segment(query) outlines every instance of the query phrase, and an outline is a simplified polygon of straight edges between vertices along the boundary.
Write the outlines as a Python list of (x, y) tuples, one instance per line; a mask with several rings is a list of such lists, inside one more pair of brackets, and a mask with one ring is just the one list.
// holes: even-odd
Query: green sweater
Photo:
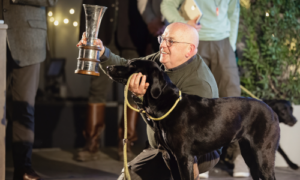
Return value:
[[(199, 33), (199, 39), (203, 41), (218, 41), (229, 37), (230, 43), (235, 52), (236, 47), (236, 43), (238, 30), (239, 18), (239, 0), (195, 0), (198, 5), (203, 13), (203, 15), (200, 21), (202, 27)], [(185, 0), (163, 0), (161, 4), (161, 11), (163, 15), (167, 20), (167, 21), (171, 23), (176, 22), (181, 22), (186, 23), (187, 21), (179, 14), (178, 9)], [(219, 14), (217, 17), (216, 10), (217, 6), (219, 9)]]
[[(215, 80), (213, 75), (210, 70), (202, 59), (200, 55), (197, 54), (185, 63), (177, 67), (170, 70), (165, 71), (173, 83), (184, 93), (192, 95), (197, 95), (201, 97), (210, 98), (219, 98), (218, 92), (218, 88)], [(107, 48), (106, 48), (105, 52), (102, 56), (100, 66), (105, 74), (107, 65), (125, 65), (127, 62), (127, 60), (118, 56), (114, 54)], [(154, 132), (148, 124), (147, 127), (147, 134), (149, 142), (152, 147), (156, 148), (157, 146), (154, 136)], [(160, 56), (159, 52), (142, 58), (137, 58), (143, 60), (150, 60), (158, 63), (164, 69), (163, 65), (159, 61)]]

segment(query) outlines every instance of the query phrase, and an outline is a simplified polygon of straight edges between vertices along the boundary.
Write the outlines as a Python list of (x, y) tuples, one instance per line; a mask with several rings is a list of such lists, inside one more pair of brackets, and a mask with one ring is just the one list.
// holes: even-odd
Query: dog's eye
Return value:
[(133, 65), (129, 65), (129, 68), (135, 68), (137, 66)]

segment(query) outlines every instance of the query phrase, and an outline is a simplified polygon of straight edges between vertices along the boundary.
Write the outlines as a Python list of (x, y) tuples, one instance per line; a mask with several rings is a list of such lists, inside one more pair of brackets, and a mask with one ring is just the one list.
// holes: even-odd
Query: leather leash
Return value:
[(129, 83), (131, 79), (134, 74), (132, 74), (129, 78), (126, 85), (124, 89), (124, 131), (123, 148), (124, 160), (124, 164), (125, 180), (131, 180), (130, 174), (128, 169), (127, 158), (127, 141), (128, 143), (127, 134), (127, 105), (133, 110), (140, 113), (145, 113), (150, 119), (155, 120), (161, 120), (163, 119), (171, 113), (178, 103), (182, 98), (181, 92), (179, 89), (179, 97), (176, 101), (174, 105), (172, 107), (166, 114), (161, 117), (157, 118), (155, 118), (151, 116), (144, 110), (140, 110), (133, 107), (129, 104), (127, 96), (128, 94), (128, 89)]
[(241, 85), (240, 84), (240, 88), (253, 98), (254, 98), (261, 101), (262, 100), (258, 98), (249, 91), (244, 87)]

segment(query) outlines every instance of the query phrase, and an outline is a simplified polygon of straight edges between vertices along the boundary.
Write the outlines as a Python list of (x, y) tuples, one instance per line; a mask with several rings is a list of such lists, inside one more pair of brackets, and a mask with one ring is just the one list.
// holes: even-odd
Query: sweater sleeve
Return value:
[[(99, 65), (103, 72), (106, 74), (106, 67), (110, 65), (125, 65), (127, 64), (129, 60), (126, 59), (112, 53), (109, 48), (105, 47), (105, 51), (103, 55), (102, 55), (100, 59), (100, 63)], [(155, 61), (155, 58), (159, 53), (158, 51), (157, 53), (151, 54), (145, 57), (141, 57), (133, 59), (129, 59), (132, 60), (152, 60), (159, 64), (157, 61)]]
[(115, 54), (111, 52), (109, 48), (105, 47), (105, 51), (103, 55), (102, 55), (100, 59), (100, 63), (99, 65), (103, 72), (106, 74), (106, 67), (110, 65), (124, 65), (126, 64), (128, 60), (124, 59), (126, 58), (121, 58), (120, 56), (116, 55)]
[(230, 38), (229, 36), (230, 43), (234, 51), (236, 50), (236, 45), (238, 29), (239, 22), (239, 18), (240, 4), (239, 0), (230, 0), (228, 7), (228, 12), (227, 12), (230, 23)]
[(178, 22), (186, 23), (187, 21), (179, 14), (178, 9), (183, 2), (185, 0), (163, 0), (161, 4), (161, 11), (162, 15), (166, 18), (169, 23)]

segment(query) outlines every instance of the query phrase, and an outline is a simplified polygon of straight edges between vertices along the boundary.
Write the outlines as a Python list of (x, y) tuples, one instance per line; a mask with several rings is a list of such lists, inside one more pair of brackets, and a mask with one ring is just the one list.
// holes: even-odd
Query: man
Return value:
[(54, 6), (57, 0), (0, 0), (0, 19), (4, 19), (4, 22), (8, 25), (7, 36), (8, 49), (7, 56), (7, 90), (8, 99), (7, 103), (8, 107), (8, 118), (12, 124), (12, 129), (13, 133), (12, 138), (12, 150), (14, 166), (14, 172), (13, 179), (15, 180), (28, 179), (35, 180), (40, 178), (32, 168), (31, 165), (31, 160), (32, 148), (34, 140), (34, 110), (35, 98), (38, 86), (40, 71), (40, 63), (44, 61), (46, 57), (46, 50), (47, 28), (45, 6)]
[[(234, 52), (236, 49), (236, 43), (238, 30), (239, 16), (239, 0), (195, 0), (202, 11), (203, 15), (200, 21), (201, 25), (201, 31), (199, 31), (199, 40), (198, 52), (204, 60), (212, 72), (217, 82), (220, 97), (240, 96), (241, 95), (239, 75)], [(186, 20), (179, 14), (178, 9), (185, 0), (163, 0), (161, 4), (161, 11), (163, 15), (170, 23), (175, 22), (181, 22), (186, 23), (198, 29), (200, 25), (198, 25), (195, 19), (190, 20)], [(236, 177), (246, 177), (250, 176), (248, 168), (243, 159), (240, 153), (235, 153), (240, 155), (238, 155), (234, 162), (235, 166), (233, 176)], [(230, 145), (239, 148), (238, 142)], [(208, 178), (208, 173), (201, 176)], [(234, 151), (240, 152), (238, 148)]]
[[(163, 68), (170, 78), (171, 80), (183, 93), (195, 95), (208, 98), (218, 98), (218, 91), (216, 83), (212, 74), (207, 66), (200, 56), (197, 54), (198, 38), (198, 33), (192, 26), (182, 23), (173, 23), (166, 28), (162, 36), (158, 38), (160, 45), (160, 51), (146, 57), (139, 59), (155, 61)], [(162, 157), (162, 150), (158, 149), (158, 145), (155, 140), (154, 136), (154, 132), (147, 124), (147, 133), (149, 142), (151, 147), (140, 153), (133, 161), (129, 162), (129, 167), (132, 179), (153, 180), (161, 180), (170, 179), (170, 172), (165, 163)], [(107, 48), (104, 48), (101, 52), (101, 67), (104, 73), (107, 65), (119, 65), (126, 64), (127, 60), (114, 54)], [(198, 159), (199, 172), (204, 172), (213, 167), (219, 160), (220, 154), (220, 150), (216, 150), (207, 154)], [(149, 85), (146, 81), (146, 77), (139, 74), (133, 76), (128, 89), (133, 92), (136, 96), (143, 96), (145, 93)], [(97, 40), (97, 44), (101, 47), (103, 47), (101, 40)], [(85, 36), (79, 44), (86, 43)], [(124, 174), (120, 175), (119, 180), (124, 179)]]

